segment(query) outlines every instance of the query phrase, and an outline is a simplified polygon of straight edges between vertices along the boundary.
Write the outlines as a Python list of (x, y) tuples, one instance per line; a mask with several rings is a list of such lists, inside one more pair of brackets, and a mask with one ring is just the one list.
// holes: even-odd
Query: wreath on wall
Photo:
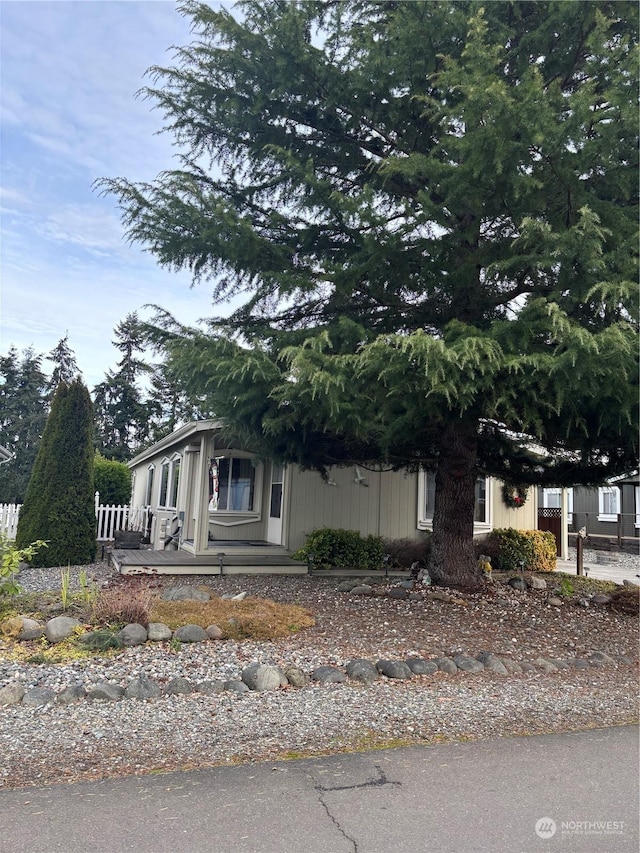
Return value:
[(522, 485), (515, 485), (508, 483), (504, 483), (502, 489), (502, 495), (505, 505), (510, 508), (520, 508), (525, 504), (528, 496), (528, 486)]

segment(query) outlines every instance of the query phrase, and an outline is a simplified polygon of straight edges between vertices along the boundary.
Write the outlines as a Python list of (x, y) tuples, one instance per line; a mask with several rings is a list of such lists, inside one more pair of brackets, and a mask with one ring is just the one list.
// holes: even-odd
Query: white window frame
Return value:
[(147, 470), (147, 476), (145, 484), (145, 505), (150, 506), (152, 505), (155, 474), (156, 467), (153, 463), (148, 465)]
[[(543, 488), (542, 492), (543, 508), (562, 508), (562, 488)], [(566, 488), (567, 496), (567, 524), (573, 524), (573, 487)], [(554, 500), (551, 502), (552, 496)]]
[[(421, 530), (432, 530), (433, 526), (433, 507), (427, 506), (428, 485), (427, 487), (428, 470), (423, 469), (419, 471), (418, 480), (418, 509), (417, 528)], [(474, 535), (481, 533), (490, 531), (492, 528), (492, 512), (493, 478), (483, 475), (480, 475), (479, 479), (484, 476), (485, 482), (485, 521), (474, 521)]]
[[(598, 488), (598, 521), (603, 522), (613, 522), (617, 521), (621, 506), (621, 501), (620, 488), (616, 486), (605, 486)], [(616, 513), (605, 512), (605, 495), (613, 495), (615, 498)]]
[[(177, 509), (178, 499), (178, 494), (174, 495), (176, 483), (176, 471), (180, 470), (182, 459), (181, 454), (177, 453), (170, 458), (166, 456), (162, 461), (160, 467), (161, 474), (160, 479), (158, 497), (158, 508), (169, 510), (172, 509)], [(164, 499), (163, 503), (163, 483), (165, 469), (167, 472), (167, 477)], [(169, 503), (175, 496), (175, 503)], [(179, 479), (177, 484), (179, 487)]]
[(211, 454), (211, 458), (230, 460), (229, 470), (232, 471), (233, 459), (250, 460), (254, 472), (253, 485), (253, 506), (251, 510), (213, 509), (210, 504), (209, 513), (209, 521), (214, 524), (227, 527), (250, 523), (261, 520), (264, 465), (251, 453), (233, 449), (215, 448), (215, 452)]

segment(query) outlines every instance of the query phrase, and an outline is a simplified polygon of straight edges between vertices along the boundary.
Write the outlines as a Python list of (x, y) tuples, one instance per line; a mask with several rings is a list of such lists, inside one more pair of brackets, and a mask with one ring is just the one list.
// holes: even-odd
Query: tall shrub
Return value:
[(131, 472), (125, 463), (106, 458), (97, 452), (95, 457), (94, 470), (94, 485), (99, 494), (101, 504), (110, 505), (123, 505), (129, 503), (131, 495)]
[(69, 384), (62, 382), (55, 393), (39, 451), (34, 464), (20, 515), (16, 537), (16, 546), (21, 549), (38, 540), (47, 540), (48, 548), (40, 550), (31, 560), (31, 564), (37, 566), (50, 566), (91, 563), (95, 557), (94, 465), (93, 436), (93, 409), (88, 390), (79, 379)]

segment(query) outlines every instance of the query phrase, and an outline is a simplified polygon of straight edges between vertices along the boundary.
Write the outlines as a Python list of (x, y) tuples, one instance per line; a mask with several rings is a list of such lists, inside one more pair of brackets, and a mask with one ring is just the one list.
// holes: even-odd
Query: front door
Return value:
[(271, 480), (269, 506), (269, 513), (267, 531), (267, 541), (273, 544), (282, 545), (283, 519), (283, 508), (284, 490), (285, 470), (283, 466), (274, 462), (271, 468)]

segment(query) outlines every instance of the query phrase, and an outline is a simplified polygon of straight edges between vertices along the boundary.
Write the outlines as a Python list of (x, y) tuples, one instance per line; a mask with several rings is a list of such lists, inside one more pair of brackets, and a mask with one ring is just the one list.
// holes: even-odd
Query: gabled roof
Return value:
[(138, 454), (127, 463), (129, 468), (132, 468), (155, 456), (177, 444), (182, 443), (191, 436), (207, 431), (214, 432), (222, 429), (223, 425), (221, 421), (214, 419), (209, 419), (205, 420), (189, 422), (163, 438), (148, 448)]

